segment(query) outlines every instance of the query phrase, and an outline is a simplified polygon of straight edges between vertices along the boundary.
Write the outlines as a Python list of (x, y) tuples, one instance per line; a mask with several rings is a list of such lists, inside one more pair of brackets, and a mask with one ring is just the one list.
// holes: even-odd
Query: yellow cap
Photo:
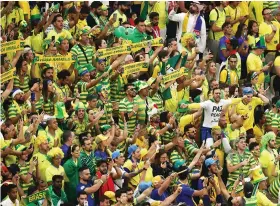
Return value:
[(162, 179), (160, 175), (158, 175), (154, 177), (153, 176), (152, 183), (154, 185), (161, 181)]
[(144, 156), (148, 153), (148, 150), (146, 148), (142, 148), (144, 149), (141, 149), (140, 153), (141, 157), (141, 161), (142, 160)]
[(108, 139), (108, 136), (102, 134), (98, 134), (100, 135), (96, 136), (95, 142), (98, 144), (103, 141), (104, 141)]
[(111, 191), (107, 191), (103, 194), (107, 197), (111, 200), (111, 201), (116, 202), (115, 193)]

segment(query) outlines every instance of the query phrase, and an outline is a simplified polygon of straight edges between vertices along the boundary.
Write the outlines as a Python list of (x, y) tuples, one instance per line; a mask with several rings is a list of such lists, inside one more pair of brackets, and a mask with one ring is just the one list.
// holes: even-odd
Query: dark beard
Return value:
[(126, 11), (126, 9), (124, 9), (120, 8), (121, 12), (125, 13)]
[(153, 35), (153, 32), (146, 31), (146, 35), (147, 34), (151, 36)]
[(190, 8), (189, 11), (191, 14), (195, 14), (195, 11), (194, 10)]
[(21, 100), (17, 100), (15, 101), (19, 104), (24, 104), (25, 101), (20, 99)]

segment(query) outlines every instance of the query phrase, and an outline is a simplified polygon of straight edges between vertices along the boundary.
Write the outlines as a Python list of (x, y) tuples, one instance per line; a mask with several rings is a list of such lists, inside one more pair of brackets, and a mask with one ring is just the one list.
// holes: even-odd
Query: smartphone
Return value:
[(113, 14), (113, 18), (115, 22), (117, 19), (117, 14), (115, 14), (117, 13)]
[(123, 21), (123, 18), (119, 18), (119, 24), (121, 25)]
[(107, 161), (108, 163), (112, 161), (112, 158), (111, 157), (107, 157)]
[(84, 206), (89, 206), (88, 203), (88, 201), (86, 199), (84, 202)]
[(15, 23), (16, 22), (16, 18), (12, 18), (12, 22)]
[(55, 36), (52, 36), (52, 41), (55, 41)]
[(31, 94), (31, 100), (32, 102), (35, 101), (35, 93), (33, 91)]

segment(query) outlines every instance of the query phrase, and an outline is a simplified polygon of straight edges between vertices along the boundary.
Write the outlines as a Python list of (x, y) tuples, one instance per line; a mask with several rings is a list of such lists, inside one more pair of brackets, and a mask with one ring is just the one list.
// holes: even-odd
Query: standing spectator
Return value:
[(8, 185), (8, 195), (7, 199), (6, 199), (3, 201), (1, 203), (2, 206), (12, 206), (10, 205), (18, 206), (20, 205), (19, 202), (18, 198), (17, 200), (18, 195), (17, 186), (13, 184), (9, 184), (11, 185)]
[(224, 9), (226, 6), (226, 2), (215, 2), (216, 7), (215, 8), (211, 10), (209, 18), (210, 18), (210, 25), (211, 27), (209, 31), (209, 38), (208, 47), (213, 55), (213, 60), (216, 61), (218, 56), (216, 51), (218, 50), (219, 45), (219, 41), (222, 36), (223, 36), (223, 32), (222, 25), (225, 23), (226, 19), (226, 14)]
[(101, 11), (102, 3), (99, 1), (94, 1), (92, 2), (90, 7), (91, 7), (90, 13), (87, 17), (87, 22), (88, 26), (92, 27), (91, 28), (97, 25), (100, 25), (99, 16), (101, 15), (102, 9)]
[(91, 178), (90, 171), (87, 167), (81, 167), (79, 170), (79, 183), (76, 188), (77, 195), (83, 191), (86, 192), (87, 196), (88, 206), (97, 204), (97, 202), (94, 197), (94, 193), (99, 190), (99, 189), (107, 179), (107, 176), (105, 175), (101, 175), (103, 176), (99, 179), (93, 182)]
[[(74, 137), (74, 133), (68, 130), (67, 130), (63, 132), (62, 136), (63, 146), (62, 144), (61, 148), (64, 154), (64, 158), (65, 156), (66, 158), (68, 151), (72, 145), (73, 143)], [(63, 163), (65, 162), (64, 160)]]
[(118, 9), (114, 11), (111, 15), (109, 19), (111, 19), (115, 17), (116, 15), (116, 21), (113, 25), (115, 29), (116, 28), (122, 25), (122, 23), (127, 22), (128, 20), (127, 15), (126, 17), (125, 13), (128, 9), (128, 4), (131, 2), (125, 1), (120, 1), (116, 2), (118, 3)]
[(246, 18), (245, 17), (241, 15), (240, 7), (238, 6), (240, 2), (232, 2), (230, 1), (228, 6), (226, 8), (225, 6), (226, 18), (227, 18), (226, 21), (229, 22), (232, 26), (233, 34), (235, 34), (237, 30), (238, 25), (241, 23), (245, 23)]
[(249, 20), (252, 20), (256, 21), (259, 25), (264, 21), (263, 17), (262, 12), (265, 7), (263, 6), (263, 2), (258, 3), (256, 2), (248, 2), (249, 12)]
[(222, 31), (223, 29), (224, 36), (220, 38), (219, 43), (219, 54), (220, 62), (225, 62), (230, 55), (231, 50), (230, 52), (228, 49), (229, 40), (231, 39), (232, 33), (232, 27), (230, 23), (226, 22), (222, 25)]
[(264, 22), (261, 23), (259, 27), (259, 34), (265, 36), (266, 46), (265, 54), (266, 62), (267, 63), (274, 60), (275, 58), (276, 47), (279, 42), (279, 24), (275, 21), (273, 21), (273, 19), (272, 10), (265, 8), (264, 8), (262, 12), (263, 18), (264, 18)]
[(76, 188), (79, 182), (79, 168), (81, 168), (81, 161), (79, 157), (80, 157), (80, 147), (77, 145), (71, 145), (71, 146), (68, 150), (67, 154), (67, 158), (68, 158), (64, 164), (63, 167), (65, 171), (66, 176), (68, 179), (69, 180), (65, 182), (65, 192), (67, 196), (68, 201), (74, 203), (76, 199)]
[(48, 190), (49, 192), (52, 205), (59, 205), (67, 202), (67, 198), (65, 193), (63, 189), (63, 176), (59, 175), (54, 175), (52, 178), (52, 185), (49, 186)]
[(152, 25), (153, 37), (156, 38), (160, 37), (160, 30), (158, 25), (159, 21), (159, 14), (156, 12), (151, 12), (149, 15), (149, 19)]

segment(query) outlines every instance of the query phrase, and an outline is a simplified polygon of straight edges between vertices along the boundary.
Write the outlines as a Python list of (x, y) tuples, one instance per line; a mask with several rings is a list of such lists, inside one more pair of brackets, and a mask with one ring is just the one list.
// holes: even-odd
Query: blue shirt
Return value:
[[(88, 184), (82, 184), (80, 181), (76, 188), (76, 190), (77, 194), (82, 191), (83, 191), (87, 188), (91, 187), (93, 184), (94, 183), (90, 180), (86, 183)], [(94, 194), (93, 192), (92, 194), (88, 194), (87, 197), (88, 204), (89, 206), (93, 206), (95, 205)]]
[(167, 192), (165, 190), (164, 193), (160, 196), (158, 193), (158, 189), (153, 189), (152, 194), (151, 192), (151, 197), (153, 200), (162, 201), (163, 201), (169, 196)]
[(229, 39), (225, 36), (224, 36), (220, 38), (219, 43), (219, 57), (222, 62), (226, 61), (227, 59), (227, 58), (223, 56), (222, 50), (226, 50), (227, 49), (226, 46), (226, 40)]
[(96, 159), (99, 160), (107, 160), (107, 156), (108, 157), (107, 153), (100, 150), (96, 150), (94, 153)]
[(194, 190), (187, 185), (183, 185), (185, 184), (179, 186), (183, 187), (182, 188), (182, 191), (178, 196), (176, 199), (177, 203), (183, 202), (187, 204), (185, 205), (191, 206), (195, 206), (194, 202), (193, 201), (192, 196), (194, 192)]

